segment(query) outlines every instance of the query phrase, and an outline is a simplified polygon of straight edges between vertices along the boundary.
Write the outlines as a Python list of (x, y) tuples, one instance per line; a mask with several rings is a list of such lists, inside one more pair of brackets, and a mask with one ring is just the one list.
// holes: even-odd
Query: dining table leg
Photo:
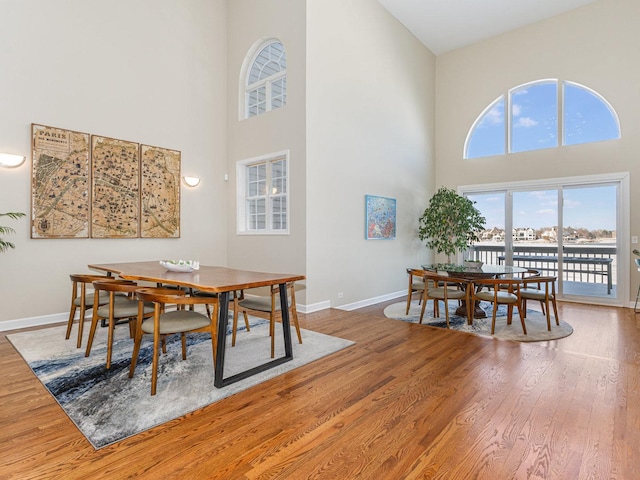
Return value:
[[(473, 301), (473, 318), (486, 318), (487, 316), (486, 312), (480, 307), (480, 301)], [(465, 299), (455, 311), (456, 315), (469, 319), (467, 313), (468, 307), (467, 302)], [(478, 290), (482, 287), (476, 287)]]
[(224, 384), (224, 368), (226, 340), (228, 324), (229, 292), (221, 292), (218, 297), (219, 304), (218, 329), (217, 337), (216, 360), (214, 382), (214, 387), (221, 388)]
[(279, 289), (281, 305), (281, 315), (284, 334), (285, 354), (285, 358), (293, 358), (293, 352), (289, 313), (288, 298), (286, 284), (280, 284)]
[(216, 364), (214, 370), (214, 386), (220, 388), (244, 379), (289, 361), (293, 360), (293, 352), (292, 339), (288, 309), (288, 300), (287, 296), (286, 283), (279, 284), (279, 288), (281, 305), (281, 313), (284, 338), (285, 355), (226, 378), (224, 378), (224, 369), (226, 342), (228, 323), (229, 292), (221, 292), (219, 295), (219, 308), (217, 348), (216, 353)]

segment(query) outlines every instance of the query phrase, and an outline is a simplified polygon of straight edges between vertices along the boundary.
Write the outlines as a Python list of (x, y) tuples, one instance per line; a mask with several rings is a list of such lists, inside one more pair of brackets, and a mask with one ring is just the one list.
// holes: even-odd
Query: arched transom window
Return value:
[(585, 86), (573, 82), (547, 79), (521, 85), (510, 90), (507, 95), (500, 96), (481, 113), (469, 131), (465, 144), (464, 155), (467, 159), (547, 148), (593, 142), (620, 138), (620, 127), (618, 117), (611, 105), (599, 94)]
[(245, 119), (285, 106), (286, 102), (286, 55), (282, 43), (276, 40), (271, 40), (261, 46), (253, 58), (247, 73), (245, 88)]

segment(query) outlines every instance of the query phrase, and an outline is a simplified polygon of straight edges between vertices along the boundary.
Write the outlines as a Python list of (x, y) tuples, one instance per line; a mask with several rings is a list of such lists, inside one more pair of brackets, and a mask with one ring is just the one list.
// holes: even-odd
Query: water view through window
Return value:
[(504, 263), (536, 269), (543, 275), (559, 276), (561, 293), (580, 296), (616, 297), (617, 249), (617, 184), (602, 185), (573, 186), (525, 191), (504, 191), (472, 194), (466, 195), (484, 215), (487, 221), (481, 240), (473, 245), (474, 255), (487, 263)]

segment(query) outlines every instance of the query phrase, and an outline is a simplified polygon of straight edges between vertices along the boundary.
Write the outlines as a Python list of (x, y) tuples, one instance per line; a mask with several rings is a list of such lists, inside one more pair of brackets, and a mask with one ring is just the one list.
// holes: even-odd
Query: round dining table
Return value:
[[(484, 264), (480, 267), (471, 267), (459, 264), (447, 264), (440, 263), (425, 265), (421, 267), (425, 270), (437, 272), (441, 274), (445, 273), (450, 276), (472, 281), (475, 279), (490, 278), (498, 278), (504, 276), (520, 275), (527, 272), (528, 268), (506, 265)], [(479, 306), (479, 302), (475, 302), (473, 318), (486, 318), (486, 312)], [(457, 309), (455, 313), (460, 316), (467, 317), (467, 307), (466, 302), (463, 302)]]

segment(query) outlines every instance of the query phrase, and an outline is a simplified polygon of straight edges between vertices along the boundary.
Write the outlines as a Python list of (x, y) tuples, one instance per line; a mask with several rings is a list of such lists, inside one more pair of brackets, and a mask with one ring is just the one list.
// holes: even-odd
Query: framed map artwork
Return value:
[(91, 140), (92, 166), (92, 189), (91, 238), (135, 238), (139, 236), (140, 204), (139, 173), (140, 175), (139, 147), (138, 143), (92, 135)]
[(365, 195), (366, 211), (366, 240), (383, 239), (396, 239), (396, 199), (377, 196)]
[(180, 238), (180, 179), (181, 155), (180, 151), (157, 147), (141, 145), (141, 238)]
[(31, 209), (31, 238), (88, 238), (90, 225), (89, 169), (90, 165), (89, 134), (40, 125), (32, 124), (32, 162)]

